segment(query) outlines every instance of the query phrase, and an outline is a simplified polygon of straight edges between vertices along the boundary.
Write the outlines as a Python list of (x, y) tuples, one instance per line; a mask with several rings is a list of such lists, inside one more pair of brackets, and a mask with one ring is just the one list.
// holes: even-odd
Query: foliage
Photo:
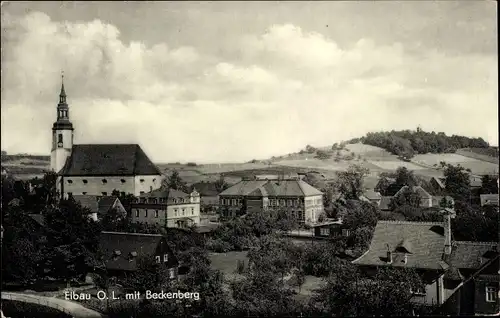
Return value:
[(138, 257), (137, 264), (138, 269), (124, 278), (121, 282), (125, 289), (137, 291), (144, 293), (148, 290), (156, 290), (167, 289), (170, 284), (168, 270), (164, 264), (155, 262), (153, 255), (143, 255)]
[(169, 177), (164, 180), (162, 186), (166, 189), (171, 189), (178, 190), (187, 193), (191, 192), (188, 190), (190, 190), (186, 183), (183, 181), (179, 174), (177, 170), (173, 170), (173, 171)]
[(413, 171), (409, 170), (405, 167), (398, 167), (396, 171), (396, 184), (402, 187), (405, 186), (410, 186), (410, 187), (419, 185), (418, 184), (414, 174)]
[(466, 241), (483, 241), (490, 242), (498, 240), (498, 213), (485, 213), (488, 208), (475, 208), (464, 202), (457, 202), (455, 208), (457, 215), (452, 221), (452, 225), (454, 237), (455, 240)]
[(385, 176), (381, 176), (377, 184), (374, 189), (375, 191), (379, 192), (382, 196), (386, 196), (388, 195), (387, 190), (392, 183), (387, 179), (389, 178)]
[(408, 187), (406, 188), (405, 188), (395, 196), (391, 199), (390, 206), (390, 210), (394, 211), (401, 207), (405, 206), (410, 207), (419, 208), (421, 204), (421, 198), (420, 194), (409, 187)]
[(415, 153), (437, 153), (454, 152), (456, 149), (472, 147), (479, 148), (488, 148), (489, 144), (481, 138), (470, 138), (462, 136), (452, 135), (451, 137), (441, 132), (437, 133), (433, 132), (429, 133), (419, 129), (416, 131), (407, 130), (386, 132), (368, 133), (363, 139), (363, 143), (366, 144), (383, 148), (395, 155), (411, 155)]
[(215, 187), (218, 193), (220, 193), (228, 188), (229, 188), (229, 186), (227, 182), (225, 180), (223, 174), (221, 174), (219, 178), (215, 183)]
[(317, 158), (321, 160), (331, 159), (331, 155), (327, 152), (322, 150), (317, 150), (315, 158)]
[(72, 200), (61, 200), (58, 205), (52, 205), (47, 207), (45, 212), (47, 243), (43, 246), (42, 251), (44, 258), (42, 265), (48, 276), (68, 280), (75, 279), (79, 279), (85, 276), (89, 267), (93, 267), (96, 263), (95, 254), (98, 248), (98, 243), (99, 227), (88, 217), (89, 211), (88, 210)]
[(352, 230), (363, 227), (373, 227), (376, 225), (380, 212), (377, 206), (365, 201), (349, 200), (346, 205), (346, 211), (344, 215), (342, 215), (343, 225)]
[(443, 216), (440, 212), (431, 210), (429, 211), (423, 211), (419, 214), (405, 215), (407, 221), (424, 222), (442, 222), (443, 220)]
[(470, 198), (470, 184), (469, 173), (465, 171), (465, 168), (459, 165), (455, 166), (447, 164), (444, 171), (445, 181), (445, 188), (448, 194), (453, 197), (457, 201), (468, 201)]
[(347, 262), (339, 262), (336, 269), (327, 280), (326, 286), (320, 289), (313, 301), (317, 303), (327, 312), (334, 312), (339, 316), (404, 316), (411, 315), (413, 307), (411, 300), (412, 296), (410, 289), (415, 290), (422, 287), (423, 283), (417, 273), (409, 269), (403, 269), (388, 267), (379, 268), (374, 277), (365, 277), (351, 264)]
[(341, 193), (346, 200), (352, 199), (357, 200), (363, 192), (363, 186), (364, 178), (369, 172), (369, 170), (359, 165), (351, 165), (346, 171), (342, 171), (338, 173), (338, 177), (335, 183), (335, 186), (339, 193)]
[(307, 145), (305, 149), (306, 152), (310, 154), (311, 154), (317, 151), (318, 150), (314, 147), (310, 145)]
[(498, 184), (497, 179), (493, 177), (488, 175), (484, 175), (482, 178), (482, 184), (480, 192), (482, 194), (497, 194), (499, 189), (498, 188)]

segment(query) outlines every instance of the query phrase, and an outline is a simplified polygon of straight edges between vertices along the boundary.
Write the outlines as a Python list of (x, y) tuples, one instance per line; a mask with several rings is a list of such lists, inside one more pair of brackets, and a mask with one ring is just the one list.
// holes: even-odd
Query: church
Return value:
[(71, 195), (84, 195), (105, 196), (110, 195), (115, 190), (126, 193), (130, 193), (136, 196), (155, 190), (161, 187), (163, 177), (160, 171), (152, 162), (138, 144), (83, 144), (77, 145), (73, 144), (74, 136), (74, 128), (69, 115), (69, 107), (66, 101), (66, 95), (63, 80), (57, 108), (57, 119), (52, 128), (52, 144), (50, 164), (52, 170), (58, 174), (58, 190), (65, 199)]

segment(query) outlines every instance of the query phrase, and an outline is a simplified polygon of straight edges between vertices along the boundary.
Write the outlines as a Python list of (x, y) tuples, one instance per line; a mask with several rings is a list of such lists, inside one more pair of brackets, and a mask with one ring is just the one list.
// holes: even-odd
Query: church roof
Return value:
[(71, 155), (68, 159), (60, 174), (66, 176), (121, 176), (144, 175), (161, 175), (161, 173), (144, 152), (138, 144), (82, 144), (73, 146)]

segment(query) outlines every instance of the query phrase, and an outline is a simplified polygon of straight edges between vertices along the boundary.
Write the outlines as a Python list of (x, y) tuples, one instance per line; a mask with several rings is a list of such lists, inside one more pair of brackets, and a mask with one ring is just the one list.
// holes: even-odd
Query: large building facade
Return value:
[(156, 224), (168, 227), (172, 227), (183, 228), (195, 225), (200, 225), (200, 195), (195, 191), (189, 194), (176, 190), (170, 189), (168, 190), (158, 190), (138, 196), (135, 201), (131, 206), (132, 210), (131, 218), (132, 222), (137, 223)]
[(289, 214), (298, 219), (299, 222), (310, 223), (315, 223), (319, 220), (320, 215), (324, 213), (323, 198), (323, 193), (305, 182), (297, 178), (289, 178), (287, 179), (277, 178), (269, 180), (243, 180), (219, 194), (219, 201), (221, 216), (226, 217), (231, 217), (254, 211), (285, 209)]
[(51, 170), (58, 173), (58, 190), (63, 197), (71, 195), (91, 195), (104, 196), (111, 195), (113, 190), (138, 195), (160, 188), (163, 178), (161, 173), (144, 152), (138, 144), (90, 144), (74, 145), (74, 127), (70, 120), (69, 111), (63, 82), (61, 89), (57, 111), (57, 119), (52, 128)]

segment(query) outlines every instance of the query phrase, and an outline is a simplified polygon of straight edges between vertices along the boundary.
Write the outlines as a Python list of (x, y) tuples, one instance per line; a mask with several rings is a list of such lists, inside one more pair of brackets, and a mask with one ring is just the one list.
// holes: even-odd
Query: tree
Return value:
[(352, 199), (357, 200), (363, 192), (363, 187), (364, 177), (369, 173), (368, 169), (358, 165), (351, 165), (347, 171), (342, 171), (338, 173), (338, 177), (336, 181), (335, 180), (335, 185), (339, 193), (341, 193), (346, 200)]
[(419, 208), (421, 204), (421, 197), (419, 193), (415, 191), (410, 187), (409, 187), (402, 189), (397, 195), (392, 198), (390, 203), (390, 207), (393, 211), (402, 206), (408, 206), (412, 207)]
[(414, 175), (413, 171), (408, 170), (406, 167), (398, 167), (396, 171), (396, 184), (402, 187), (404, 186), (408, 186), (412, 187), (418, 185), (417, 181)]
[(392, 183), (389, 181), (387, 177), (383, 176), (381, 176), (374, 190), (378, 192), (383, 196), (386, 196), (387, 194), (387, 190)]
[(166, 289), (171, 285), (170, 281), (168, 271), (164, 263), (156, 263), (153, 255), (143, 255), (138, 257), (137, 261), (137, 270), (126, 277), (121, 283), (126, 289), (138, 291), (142, 294), (148, 290), (157, 291), (162, 289)]
[(167, 189), (172, 189), (181, 191), (186, 193), (190, 193), (189, 188), (187, 185), (182, 179), (179, 174), (177, 170), (173, 170), (172, 174), (163, 182), (163, 187)]
[(471, 193), (470, 190), (470, 182), (469, 175), (461, 165), (455, 166), (448, 164), (444, 170), (445, 182), (445, 190), (457, 201), (469, 201)]
[(221, 174), (219, 178), (215, 183), (215, 187), (218, 193), (220, 193), (228, 188), (229, 188), (229, 186), (225, 180), (223, 174)]
[(317, 153), (316, 158), (317, 158), (321, 160), (325, 160), (331, 158), (331, 155), (325, 151), (321, 150), (317, 150)]
[(305, 149), (307, 153), (311, 154), (315, 152), (316, 152), (316, 148), (310, 145), (307, 145)]
[[(413, 307), (411, 290), (416, 290), (423, 287), (423, 282), (417, 273), (410, 269), (403, 268), (383, 267), (378, 269), (374, 277), (365, 277), (351, 264), (345, 262), (338, 264), (337, 268), (332, 275), (328, 278), (327, 283), (317, 294), (314, 298), (314, 301), (320, 303), (326, 312), (334, 312), (341, 316), (406, 316), (411, 315)], [(345, 282), (353, 282), (348, 284)]]
[(347, 227), (352, 230), (359, 228), (368, 226), (373, 227), (376, 225), (378, 217), (380, 213), (376, 206), (368, 202), (355, 200), (348, 200), (346, 206), (346, 211), (344, 215), (342, 215), (343, 225)]
[(494, 178), (488, 175), (484, 175), (482, 178), (482, 184), (480, 192), (482, 194), (497, 194), (498, 192), (498, 184), (497, 179)]
[(92, 268), (96, 263), (95, 253), (97, 252), (98, 246), (99, 227), (88, 216), (90, 211), (72, 200), (62, 200), (56, 205), (48, 206), (45, 212), (47, 243), (43, 246), (42, 251), (44, 258), (42, 265), (48, 276), (63, 279), (67, 281), (83, 278), (87, 272), (89, 267)]

